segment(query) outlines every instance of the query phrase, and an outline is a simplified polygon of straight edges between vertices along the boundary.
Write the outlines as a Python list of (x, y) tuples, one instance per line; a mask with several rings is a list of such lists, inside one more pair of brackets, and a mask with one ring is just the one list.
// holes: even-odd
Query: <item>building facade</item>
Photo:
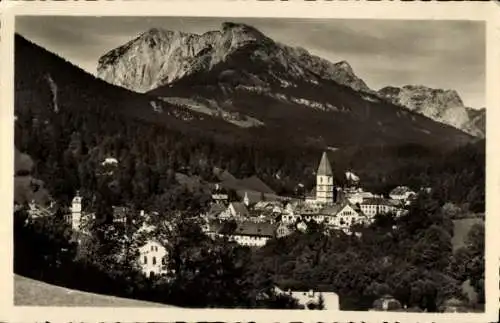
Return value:
[(150, 239), (144, 245), (139, 248), (139, 264), (143, 273), (148, 277), (156, 276), (161, 275), (167, 273), (167, 252), (166, 248), (157, 241)]

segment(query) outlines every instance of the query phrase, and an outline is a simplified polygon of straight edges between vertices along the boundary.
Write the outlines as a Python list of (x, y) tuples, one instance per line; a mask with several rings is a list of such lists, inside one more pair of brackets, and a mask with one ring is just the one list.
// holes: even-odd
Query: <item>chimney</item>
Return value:
[(143, 210), (140, 211), (140, 215), (142, 218), (145, 214), (145, 211)]

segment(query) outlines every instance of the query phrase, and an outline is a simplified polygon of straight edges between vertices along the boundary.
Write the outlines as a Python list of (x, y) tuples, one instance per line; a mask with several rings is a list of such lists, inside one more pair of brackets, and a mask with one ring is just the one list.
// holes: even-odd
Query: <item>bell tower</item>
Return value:
[(72, 201), (71, 212), (71, 225), (74, 231), (75, 230), (80, 230), (81, 219), (82, 213), (82, 199), (78, 191), (77, 191), (75, 196)]
[(325, 203), (329, 204), (334, 202), (334, 195), (333, 174), (330, 162), (326, 153), (327, 152), (323, 152), (316, 176), (316, 201), (320, 203)]

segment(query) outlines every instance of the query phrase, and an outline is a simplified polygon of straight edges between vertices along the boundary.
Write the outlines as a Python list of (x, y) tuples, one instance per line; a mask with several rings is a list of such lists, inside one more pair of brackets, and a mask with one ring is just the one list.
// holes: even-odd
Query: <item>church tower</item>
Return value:
[(72, 201), (71, 212), (71, 224), (72, 228), (76, 231), (80, 230), (81, 219), (82, 213), (82, 199), (78, 191), (77, 191), (75, 196)]
[(323, 152), (316, 176), (316, 202), (323, 203), (334, 203), (334, 195), (333, 174), (330, 163), (327, 156), (327, 152)]

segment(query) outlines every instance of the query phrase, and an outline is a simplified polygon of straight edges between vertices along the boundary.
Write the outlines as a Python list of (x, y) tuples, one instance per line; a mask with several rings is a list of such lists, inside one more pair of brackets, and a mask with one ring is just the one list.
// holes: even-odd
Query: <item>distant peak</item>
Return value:
[(167, 30), (155, 27), (153, 27), (146, 31), (141, 34), (140, 37), (157, 36), (168, 34), (173, 32)]
[(156, 27), (152, 27), (154, 28), (150, 28), (147, 32), (146, 30), (146, 34), (156, 34), (164, 32), (164, 30)]
[(224, 33), (229, 32), (234, 32), (242, 34), (251, 35), (256, 38), (267, 38), (264, 34), (254, 27), (243, 23), (228, 22), (224, 22), (223, 24), (222, 22), (222, 30)]
[(222, 24), (222, 28), (223, 30), (234, 29), (244, 29), (255, 30), (257, 29), (249, 25), (241, 23), (229, 22), (229, 21), (227, 22), (223, 22)]

